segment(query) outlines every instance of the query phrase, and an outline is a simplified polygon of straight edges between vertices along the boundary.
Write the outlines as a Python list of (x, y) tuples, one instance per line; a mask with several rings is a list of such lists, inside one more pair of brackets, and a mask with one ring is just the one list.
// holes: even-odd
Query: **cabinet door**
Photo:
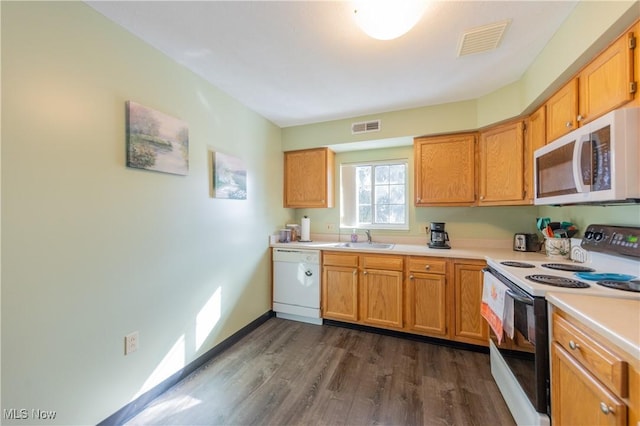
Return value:
[(634, 99), (634, 91), (630, 90), (633, 79), (633, 51), (630, 47), (630, 40), (633, 36), (632, 31), (623, 35), (585, 67), (578, 76), (579, 84), (579, 115), (580, 123), (584, 124)]
[(485, 264), (476, 264), (454, 263), (454, 269), (455, 317), (454, 340), (481, 345), (488, 346), (488, 326), (485, 320), (481, 316), (480, 310), (481, 306), (483, 279), (482, 270)]
[(358, 267), (330, 266), (325, 265), (323, 268), (322, 293), (322, 314), (323, 318), (354, 322), (358, 320)]
[(445, 276), (441, 275), (421, 273), (412, 273), (408, 276), (407, 285), (407, 323), (406, 327), (410, 330), (425, 334), (443, 337), (447, 336), (446, 293), (446, 280)]
[(534, 154), (537, 149), (543, 147), (546, 143), (546, 107), (543, 105), (528, 117), (525, 128), (525, 144), (524, 175), (525, 197), (527, 204), (533, 204), (535, 195), (534, 192)]
[(443, 205), (473, 205), (475, 201), (476, 188), (475, 179), (475, 134), (461, 134), (438, 137), (415, 138), (414, 146), (416, 206)]
[(547, 143), (555, 140), (561, 136), (577, 128), (578, 96), (578, 79), (573, 79), (552, 96), (546, 103), (546, 130)]
[(402, 272), (398, 271), (384, 270), (366, 269), (362, 272), (361, 281), (361, 317), (364, 324), (379, 326), (387, 328), (402, 328), (403, 324), (402, 319), (403, 315), (402, 310), (403, 291), (402, 290)]
[(333, 207), (333, 193), (334, 153), (326, 148), (285, 152), (284, 157), (284, 208), (322, 208)]
[(552, 424), (559, 426), (568, 425), (617, 425), (621, 426), (627, 424), (627, 406), (596, 379), (580, 364), (558, 344), (554, 342), (552, 346), (551, 410), (552, 414)]
[(479, 205), (490, 205), (523, 204), (525, 199), (524, 182), (524, 129), (523, 122), (519, 121), (504, 125), (498, 126), (481, 133), (479, 148), (480, 166), (480, 180)]

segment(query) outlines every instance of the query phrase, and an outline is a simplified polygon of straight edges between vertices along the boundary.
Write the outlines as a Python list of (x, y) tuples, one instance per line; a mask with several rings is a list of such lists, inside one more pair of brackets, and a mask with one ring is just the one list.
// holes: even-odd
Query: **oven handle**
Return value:
[(510, 290), (506, 290), (506, 294), (510, 296), (513, 299), (524, 304), (533, 306), (533, 300), (528, 298), (522, 297), (516, 294), (512, 291)]
[[(508, 288), (506, 291), (506, 294), (516, 301), (520, 302), (524, 304), (533, 306), (534, 302), (532, 298), (521, 296), (514, 292), (512, 289)], [(485, 267), (482, 271), (485, 273), (488, 273), (494, 276), (489, 268)], [(505, 283), (504, 284), (508, 287), (510, 286), (509, 285)]]

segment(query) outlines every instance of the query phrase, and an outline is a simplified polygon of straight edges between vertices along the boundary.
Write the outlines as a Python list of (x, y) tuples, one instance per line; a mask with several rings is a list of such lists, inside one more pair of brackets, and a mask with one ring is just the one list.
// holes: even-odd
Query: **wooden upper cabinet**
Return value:
[(480, 168), (479, 177), (479, 196), (478, 205), (492, 205), (523, 204), (528, 203), (525, 196), (524, 177), (524, 124), (522, 120), (494, 127), (481, 133), (479, 147)]
[(578, 127), (577, 117), (578, 113), (578, 89), (579, 85), (577, 79), (573, 79), (564, 86), (550, 98), (546, 103), (546, 132), (547, 142), (550, 142), (570, 132)]
[(604, 114), (633, 100), (635, 89), (632, 84), (634, 80), (633, 70), (634, 40), (634, 33), (630, 31), (624, 34), (586, 66), (578, 75), (579, 87), (579, 114), (577, 118), (581, 125), (595, 119)]
[(633, 50), (633, 59), (634, 81), (636, 85), (636, 93), (634, 96), (633, 106), (640, 106), (640, 97), (637, 93), (640, 88), (638, 87), (640, 84), (640, 49), (637, 45), (640, 40), (640, 19), (629, 29), (633, 34), (635, 38), (636, 46)]
[(475, 164), (476, 160), (475, 149), (476, 133), (471, 133), (432, 137), (422, 137), (414, 139), (415, 182), (416, 206), (448, 205), (453, 206), (466, 206), (475, 204), (476, 185), (475, 181), (476, 173)]
[(533, 204), (535, 194), (534, 193), (534, 154), (537, 149), (543, 147), (546, 143), (546, 106), (543, 105), (525, 120), (525, 139), (524, 176), (525, 198), (527, 204)]
[(335, 154), (327, 148), (319, 148), (307, 150), (284, 152), (284, 208), (331, 208), (334, 204), (334, 172)]

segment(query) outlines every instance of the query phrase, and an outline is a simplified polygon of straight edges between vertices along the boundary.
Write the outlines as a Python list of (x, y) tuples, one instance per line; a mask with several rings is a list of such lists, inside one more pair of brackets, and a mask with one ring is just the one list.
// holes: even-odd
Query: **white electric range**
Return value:
[[(640, 299), (640, 231), (640, 227), (625, 227), (601, 225), (590, 225), (585, 232), (581, 245), (586, 262), (580, 263), (565, 259), (549, 259), (542, 261), (517, 261), (513, 259), (488, 259), (484, 276), (485, 286), (497, 279), (509, 289), (505, 292), (514, 300), (514, 329), (531, 343), (533, 350), (527, 356), (509, 349), (513, 345), (500, 345), (492, 332), (490, 346), (490, 357), (492, 374), (517, 424), (549, 425), (551, 412), (550, 401), (548, 307), (544, 296), (549, 292), (564, 292), (612, 298), (623, 298)], [(635, 280), (621, 281), (608, 280), (604, 277), (593, 277), (593, 274), (624, 275), (633, 276)], [(578, 276), (577, 273), (587, 273), (586, 277), (599, 279), (593, 280)], [(504, 335), (504, 340), (508, 342), (510, 338)]]

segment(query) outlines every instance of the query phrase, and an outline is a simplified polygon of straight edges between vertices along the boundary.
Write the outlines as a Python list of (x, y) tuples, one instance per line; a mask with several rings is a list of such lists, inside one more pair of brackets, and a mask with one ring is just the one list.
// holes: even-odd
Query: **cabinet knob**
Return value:
[(366, 275), (369, 273), (365, 270), (364, 272), (363, 270), (363, 274)]
[(569, 344), (570, 349), (575, 350), (580, 348), (580, 346), (572, 340), (571, 341), (570, 339)]
[(353, 275), (357, 275), (357, 269), (354, 269), (353, 271)]
[(579, 114), (576, 118), (577, 121), (579, 122), (583, 120), (584, 118), (583, 116)]
[(430, 269), (430, 265), (426, 264), (428, 265), (425, 265), (425, 270), (429, 270)]
[(567, 121), (566, 123), (566, 127), (568, 128), (571, 128), (573, 126), (571, 121)]
[(414, 278), (414, 275), (410, 275), (409, 278), (411, 280), (415, 279)]
[(600, 408), (602, 412), (606, 415), (610, 414), (614, 414), (614, 411), (612, 407), (608, 406), (605, 402), (601, 402), (600, 404)]
[(485, 197), (481, 195), (479, 198), (481, 199), (479, 200), (484, 200)]

